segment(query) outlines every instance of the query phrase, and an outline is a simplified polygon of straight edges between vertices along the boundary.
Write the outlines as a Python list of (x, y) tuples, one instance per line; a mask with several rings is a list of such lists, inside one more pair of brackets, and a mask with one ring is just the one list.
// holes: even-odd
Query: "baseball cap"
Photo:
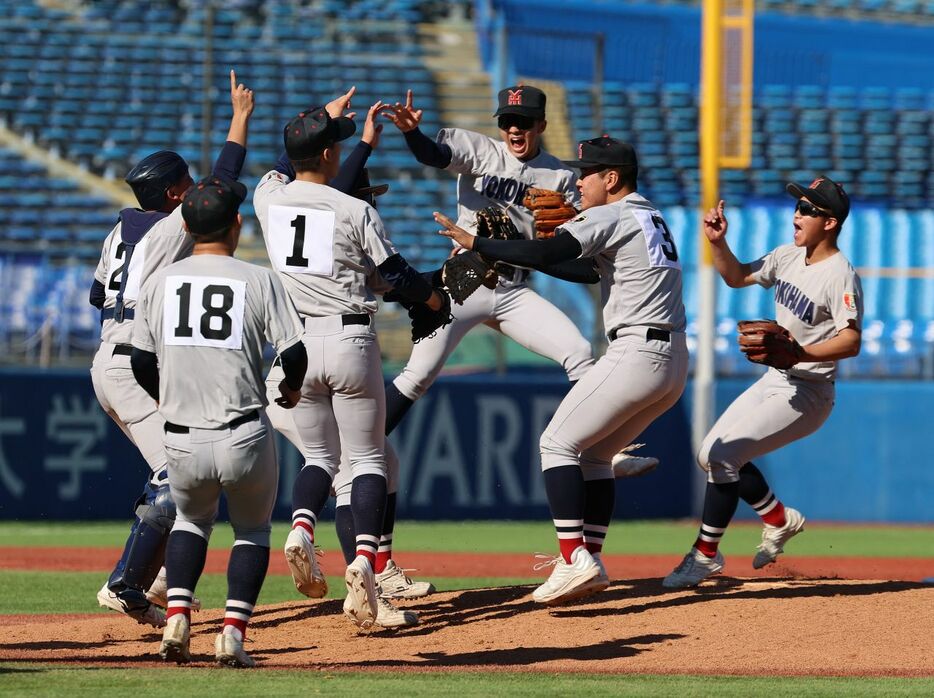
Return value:
[(379, 196), (387, 192), (389, 188), (389, 184), (371, 185), (368, 172), (368, 168), (364, 167), (354, 184), (351, 193), (354, 197), (362, 199), (369, 203), (372, 197)]
[(581, 169), (597, 167), (624, 167), (628, 166), (637, 167), (637, 158), (633, 145), (611, 138), (607, 134), (599, 137), (581, 141), (578, 145), (578, 160), (565, 161), (566, 166)]
[(505, 114), (514, 114), (528, 117), (542, 121), (545, 117), (546, 94), (539, 89), (531, 86), (519, 85), (505, 88), (498, 93), (498, 108), (494, 115), (495, 118)]
[(342, 116), (335, 119), (330, 117), (325, 108), (313, 108), (302, 112), (288, 123), (284, 129), (284, 141), (286, 153), (291, 160), (301, 160), (319, 155), (332, 144), (350, 137), (355, 133), (356, 125), (351, 119)]
[(804, 198), (820, 208), (831, 212), (841, 225), (848, 215), (850, 207), (849, 198), (841, 184), (825, 177), (817, 177), (807, 188), (795, 183), (786, 184), (786, 191), (795, 198)]
[(182, 215), (192, 236), (206, 235), (224, 230), (230, 226), (236, 219), (240, 203), (246, 198), (247, 189), (242, 183), (222, 177), (212, 176), (198, 181), (187, 193), (182, 206)]

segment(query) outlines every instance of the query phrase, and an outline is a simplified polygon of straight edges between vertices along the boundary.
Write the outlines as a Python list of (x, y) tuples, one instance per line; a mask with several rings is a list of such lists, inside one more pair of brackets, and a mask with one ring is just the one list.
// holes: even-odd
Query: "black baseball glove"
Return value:
[(451, 297), (444, 288), (434, 288), (442, 296), (442, 307), (437, 310), (432, 310), (427, 304), (414, 302), (405, 299), (391, 291), (383, 296), (384, 301), (391, 302), (397, 302), (407, 310), (411, 323), (411, 334), (413, 343), (417, 343), (422, 340), (434, 336), (436, 332), (451, 323), (455, 319), (451, 313)]
[[(454, 301), (460, 305), (482, 285), (495, 289), (500, 273), (511, 267), (501, 263), (490, 261), (475, 251), (465, 251), (454, 255), (445, 262), (443, 268), (443, 279)], [(492, 206), (478, 211), (476, 215), (476, 234), (481, 237), (504, 240), (522, 239), (521, 235), (506, 212), (498, 207)]]

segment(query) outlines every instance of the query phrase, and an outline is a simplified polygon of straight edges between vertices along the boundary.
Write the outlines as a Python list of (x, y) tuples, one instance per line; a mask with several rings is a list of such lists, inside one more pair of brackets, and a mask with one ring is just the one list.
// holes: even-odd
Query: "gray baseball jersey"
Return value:
[[(129, 269), (126, 268), (126, 248), (121, 238), (122, 223), (118, 223), (106, 238), (95, 274), (95, 279), (104, 285), (105, 293), (104, 308), (113, 308), (125, 274), (126, 278), (123, 297), (124, 305), (127, 309), (135, 308), (140, 291), (144, 283), (156, 270), (190, 255), (193, 247), (192, 237), (184, 230), (180, 205), (174, 211), (155, 223), (135, 247), (130, 260)], [(133, 320), (127, 317), (120, 323), (111, 318), (103, 321), (101, 335), (102, 341), (117, 344), (130, 344), (133, 336)]]
[(682, 279), (681, 264), (674, 241), (660, 212), (647, 200), (636, 192), (617, 202), (592, 208), (560, 227), (580, 241), (583, 257), (594, 257), (600, 271), (604, 324), (607, 332), (621, 327), (646, 326), (683, 333), (686, 325), (682, 294)]
[(314, 317), (364, 313), (373, 314), (377, 309), (376, 297), (367, 285), (367, 278), (377, 266), (396, 253), (376, 210), (364, 202), (325, 185), (299, 181), (289, 182), (287, 177), (272, 170), (261, 179), (254, 192), (254, 204), (273, 268), (279, 273), (300, 315)]
[[(447, 169), (458, 174), (457, 189), (458, 206), (457, 224), (472, 233), (476, 228), (476, 212), (493, 204), (505, 209), (519, 231), (529, 239), (535, 238), (533, 215), (522, 203), (527, 190), (532, 187), (551, 189), (564, 193), (571, 205), (579, 207), (579, 194), (576, 187), (577, 175), (559, 159), (543, 150), (534, 158), (522, 161), (512, 155), (504, 141), (468, 130), (452, 128), (439, 130), (437, 141), (451, 147), (452, 159)], [(520, 283), (526, 275), (520, 274), (514, 282), (501, 277), (500, 284)]]
[(617, 202), (588, 209), (563, 227), (581, 243), (583, 257), (593, 257), (600, 268), (605, 329), (614, 334), (606, 352), (569, 392), (541, 436), (540, 445), (543, 469), (579, 464), (586, 480), (613, 478), (611, 459), (619, 450), (633, 442), (648, 425), (677, 402), (685, 388), (688, 366), (680, 263), (676, 248), (661, 214), (641, 195), (634, 193)]
[[(862, 330), (863, 300), (860, 280), (855, 270), (841, 251), (815, 264), (805, 264), (806, 249), (789, 244), (776, 248), (752, 264), (754, 280), (765, 288), (774, 288), (776, 319), (803, 346), (828, 340), (852, 324), (855, 329)], [(800, 363), (789, 370), (792, 375), (813, 380), (833, 380), (836, 370), (836, 361)]]
[(263, 376), (263, 349), (267, 339), (279, 353), (302, 339), (303, 327), (279, 279), (270, 270), (229, 257), (216, 255), (196, 255), (160, 270), (146, 283), (138, 303), (133, 340), (134, 347), (158, 354), (160, 367), (160, 412), (167, 421), (180, 425), (202, 429), (220, 428), (237, 418), (267, 405)]

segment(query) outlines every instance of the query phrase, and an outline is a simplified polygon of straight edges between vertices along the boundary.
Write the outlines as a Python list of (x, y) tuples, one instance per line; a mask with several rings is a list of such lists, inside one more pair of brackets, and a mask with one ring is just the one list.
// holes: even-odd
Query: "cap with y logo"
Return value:
[(512, 114), (529, 117), (538, 120), (543, 120), (545, 116), (546, 97), (544, 92), (532, 86), (520, 85), (505, 88), (498, 93), (498, 108), (494, 115), (496, 117), (507, 114)]

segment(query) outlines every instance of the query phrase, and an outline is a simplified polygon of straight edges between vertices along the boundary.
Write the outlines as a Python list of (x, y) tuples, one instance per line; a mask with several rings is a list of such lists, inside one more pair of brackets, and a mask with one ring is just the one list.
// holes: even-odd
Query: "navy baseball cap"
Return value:
[(636, 154), (632, 145), (612, 138), (607, 135), (578, 142), (578, 160), (564, 161), (567, 166), (579, 169), (588, 169), (596, 167), (638, 167)]
[(317, 156), (334, 143), (347, 139), (355, 133), (356, 125), (351, 119), (342, 116), (335, 119), (330, 117), (325, 108), (314, 108), (302, 112), (287, 124), (284, 130), (284, 142), (287, 155), (293, 161), (302, 160)]
[(514, 114), (544, 121), (545, 117), (546, 94), (539, 89), (531, 86), (518, 85), (505, 88), (498, 93), (498, 108), (494, 115), (496, 117), (507, 114)]
[(805, 198), (817, 207), (831, 212), (841, 225), (847, 217), (850, 209), (850, 201), (842, 185), (826, 177), (817, 177), (807, 188), (795, 183), (786, 184), (786, 191), (796, 199)]
[(187, 193), (182, 206), (182, 215), (192, 236), (203, 236), (225, 230), (231, 226), (237, 217), (239, 206), (245, 199), (247, 190), (242, 183), (222, 177), (212, 176), (198, 181)]

